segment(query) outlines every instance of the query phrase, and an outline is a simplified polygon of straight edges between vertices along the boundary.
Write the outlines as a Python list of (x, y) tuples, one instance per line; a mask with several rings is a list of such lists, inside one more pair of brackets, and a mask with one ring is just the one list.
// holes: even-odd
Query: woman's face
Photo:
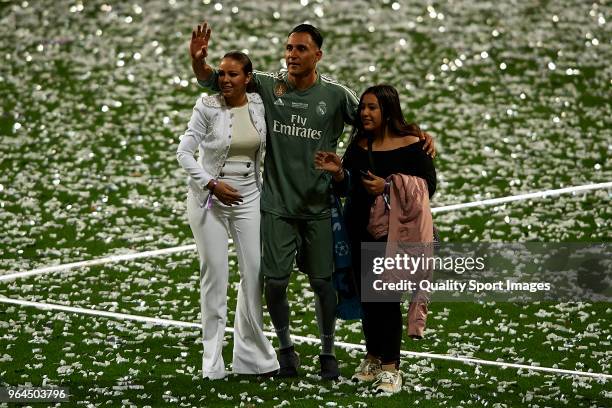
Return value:
[(231, 58), (224, 58), (219, 65), (218, 74), (218, 85), (223, 96), (227, 99), (237, 99), (245, 95), (247, 85), (250, 80), (250, 75), (245, 74), (241, 63)]
[(375, 95), (369, 93), (364, 95), (363, 95), (360, 107), (360, 117), (363, 125), (363, 129), (370, 132), (378, 130), (382, 128), (382, 112), (379, 105), (378, 100)]

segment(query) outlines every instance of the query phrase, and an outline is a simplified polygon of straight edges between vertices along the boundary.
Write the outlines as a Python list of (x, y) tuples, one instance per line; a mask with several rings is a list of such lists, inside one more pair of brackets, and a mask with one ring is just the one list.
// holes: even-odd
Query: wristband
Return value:
[(212, 206), (212, 201), (214, 189), (215, 189), (218, 183), (218, 181), (213, 179), (212, 181), (212, 185), (209, 189), (209, 195), (205, 206), (206, 206), (207, 209), (210, 209)]
[(391, 182), (389, 181), (385, 181), (384, 188), (384, 194), (385, 194), (389, 195), (390, 191)]
[(212, 198), (213, 192), (219, 183), (218, 181), (213, 179), (212, 182), (212, 186), (210, 187), (207, 186), (209, 192), (211, 193), (208, 193), (208, 198), (206, 201), (206, 208), (210, 209), (211, 207), (212, 209)]
[(390, 190), (391, 182), (389, 181), (385, 181), (384, 190), (382, 194), (386, 209), (389, 210), (391, 209), (390, 202)]
[(210, 181), (212, 181), (212, 185), (211, 187), (207, 187), (209, 190), (211, 194), (212, 194), (214, 190), (218, 184), (218, 181), (214, 179), (212, 180)]

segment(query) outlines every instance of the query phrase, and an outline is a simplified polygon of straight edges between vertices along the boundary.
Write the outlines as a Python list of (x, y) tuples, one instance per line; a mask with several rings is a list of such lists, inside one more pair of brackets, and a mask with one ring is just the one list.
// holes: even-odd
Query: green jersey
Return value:
[[(264, 164), (264, 179), (261, 206), (262, 211), (293, 218), (310, 219), (324, 218), (329, 216), (329, 186), (331, 178), (326, 172), (314, 168), (315, 151), (336, 151), (338, 140), (343, 131), (345, 123), (352, 124), (358, 107), (358, 99), (350, 89), (324, 76), (318, 75), (316, 81), (310, 88), (301, 91), (294, 88), (288, 81), (286, 71), (275, 74), (255, 71), (253, 77), (258, 91), (264, 101), (267, 130), (266, 157)], [(217, 75), (216, 71), (207, 81), (199, 81), (200, 85), (211, 90), (218, 90)]]

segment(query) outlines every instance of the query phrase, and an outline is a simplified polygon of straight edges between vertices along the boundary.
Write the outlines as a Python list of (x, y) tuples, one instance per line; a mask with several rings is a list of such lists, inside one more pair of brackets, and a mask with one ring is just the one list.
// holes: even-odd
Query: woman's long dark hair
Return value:
[(359, 106), (349, 144), (348, 148), (353, 144), (364, 138), (370, 138), (374, 135), (364, 130), (360, 113), (364, 96), (368, 94), (372, 94), (376, 97), (381, 110), (382, 126), (388, 126), (389, 130), (393, 133), (400, 136), (415, 136), (420, 138), (422, 133), (419, 127), (416, 123), (407, 123), (402, 113), (398, 92), (393, 86), (386, 84), (379, 84), (370, 87), (365, 90), (361, 96)]
[[(241, 64), (243, 71), (245, 75), (253, 74), (253, 70), (252, 63), (248, 55), (240, 51), (230, 51), (223, 56), (223, 59), (228, 58), (232, 59)], [(255, 92), (256, 86), (252, 77), (246, 87), (246, 92)]]

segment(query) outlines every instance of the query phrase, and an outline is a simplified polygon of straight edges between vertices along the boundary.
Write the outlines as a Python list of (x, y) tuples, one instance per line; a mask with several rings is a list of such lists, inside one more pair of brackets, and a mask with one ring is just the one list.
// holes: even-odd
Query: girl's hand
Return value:
[(343, 169), (341, 159), (337, 154), (332, 152), (318, 151), (315, 155), (315, 168), (321, 170), (327, 171), (333, 175), (336, 181), (341, 181), (344, 177)]
[(367, 192), (372, 195), (379, 195), (384, 192), (385, 184), (385, 179), (382, 178), (375, 175), (368, 170), (368, 177), (362, 176), (362, 182)]

